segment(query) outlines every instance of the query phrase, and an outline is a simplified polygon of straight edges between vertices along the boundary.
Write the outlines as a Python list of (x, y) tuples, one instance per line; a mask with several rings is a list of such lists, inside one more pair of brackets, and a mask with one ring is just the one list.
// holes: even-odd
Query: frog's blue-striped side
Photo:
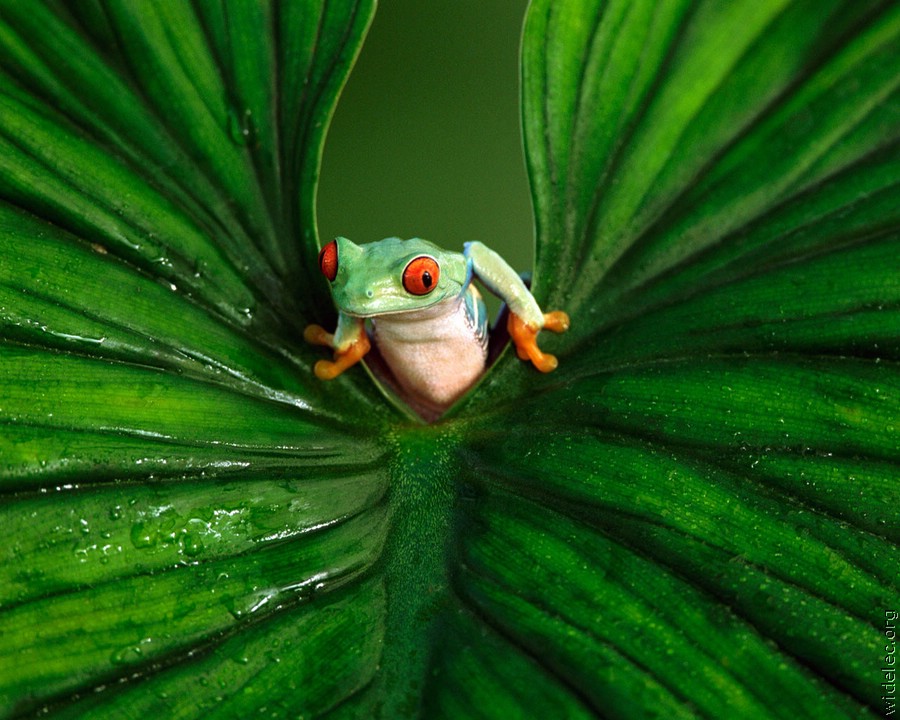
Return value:
[(488, 340), (488, 317), (484, 301), (479, 291), (471, 282), (466, 288), (463, 297), (465, 305), (467, 323), (472, 330), (473, 334), (481, 346), (486, 347)]

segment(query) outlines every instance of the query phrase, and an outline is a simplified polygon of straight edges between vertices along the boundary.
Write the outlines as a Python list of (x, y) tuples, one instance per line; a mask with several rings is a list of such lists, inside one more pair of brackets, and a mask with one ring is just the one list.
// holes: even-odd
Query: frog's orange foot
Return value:
[[(556, 357), (542, 352), (537, 345), (537, 336), (542, 328), (530, 325), (514, 313), (510, 313), (507, 325), (512, 340), (515, 345), (518, 357), (523, 360), (530, 361), (540, 371), (545, 373), (550, 372), (557, 367), (558, 361)], [(567, 314), (561, 311), (554, 311), (545, 314), (543, 327), (554, 332), (565, 332), (569, 327), (570, 323)]]
[(314, 365), (314, 372), (316, 377), (322, 380), (332, 380), (360, 361), (372, 347), (367, 335), (364, 334), (344, 351), (335, 351), (333, 361), (321, 360)]
[(320, 326), (316, 324), (309, 324), (304, 331), (304, 340), (310, 344), (321, 345), (329, 347), (333, 347), (334, 335), (328, 332)]
[(567, 331), (570, 327), (570, 320), (568, 315), (563, 311), (552, 311), (544, 314), (544, 324), (543, 328), (556, 333), (561, 333)]

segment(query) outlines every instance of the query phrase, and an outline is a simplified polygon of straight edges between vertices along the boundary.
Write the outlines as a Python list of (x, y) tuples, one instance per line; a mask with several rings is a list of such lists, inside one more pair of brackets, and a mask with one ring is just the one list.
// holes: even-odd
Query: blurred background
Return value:
[(501, 253), (518, 271), (531, 270), (533, 259), (533, 223), (521, 141), (518, 52), (526, 0), (381, 0), (362, 52), (340, 100), (326, 142), (318, 195), (318, 224), (322, 241), (341, 234), (356, 242), (367, 242), (390, 236), (427, 238), (447, 249), (460, 249), (466, 240), (479, 239)]

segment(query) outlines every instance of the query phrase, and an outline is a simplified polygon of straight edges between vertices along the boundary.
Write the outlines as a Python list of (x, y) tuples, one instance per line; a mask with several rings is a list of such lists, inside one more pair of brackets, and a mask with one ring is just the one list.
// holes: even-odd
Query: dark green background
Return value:
[(425, 237), (451, 250), (468, 240), (479, 239), (498, 250), (519, 270), (530, 269), (533, 259), (531, 206), (521, 146), (518, 53), (526, 0), (459, 0), (421, 3), (416, 0), (387, 0), (380, 3), (371, 30), (337, 108), (326, 142), (319, 192), (319, 230), (323, 239), (342, 234), (360, 243), (391, 235)]

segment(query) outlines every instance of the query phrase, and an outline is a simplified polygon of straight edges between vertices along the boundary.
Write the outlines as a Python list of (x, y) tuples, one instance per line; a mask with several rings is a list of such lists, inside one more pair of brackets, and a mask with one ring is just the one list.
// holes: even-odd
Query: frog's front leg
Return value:
[(333, 361), (321, 360), (315, 364), (314, 373), (321, 380), (333, 379), (357, 363), (369, 352), (371, 345), (365, 329), (365, 320), (340, 313), (337, 328), (334, 334), (329, 333), (319, 325), (313, 324), (307, 326), (304, 332), (304, 339), (311, 344), (327, 346), (335, 350)]
[(541, 351), (537, 344), (537, 336), (541, 329), (545, 329), (558, 333), (564, 332), (570, 327), (569, 315), (562, 311), (552, 311), (543, 314), (541, 326), (529, 324), (520, 316), (510, 311), (507, 326), (511, 338), (516, 347), (518, 357), (526, 361), (530, 360), (538, 370), (545, 373), (550, 372), (557, 367), (558, 361), (555, 356)]
[(472, 264), (473, 271), (488, 288), (506, 302), (510, 311), (507, 327), (520, 359), (532, 362), (535, 367), (542, 372), (549, 372), (557, 368), (558, 362), (555, 356), (542, 352), (537, 344), (537, 335), (543, 328), (558, 333), (568, 330), (570, 323), (567, 313), (561, 311), (543, 312), (518, 274), (495, 252), (478, 241), (465, 244), (465, 255)]

